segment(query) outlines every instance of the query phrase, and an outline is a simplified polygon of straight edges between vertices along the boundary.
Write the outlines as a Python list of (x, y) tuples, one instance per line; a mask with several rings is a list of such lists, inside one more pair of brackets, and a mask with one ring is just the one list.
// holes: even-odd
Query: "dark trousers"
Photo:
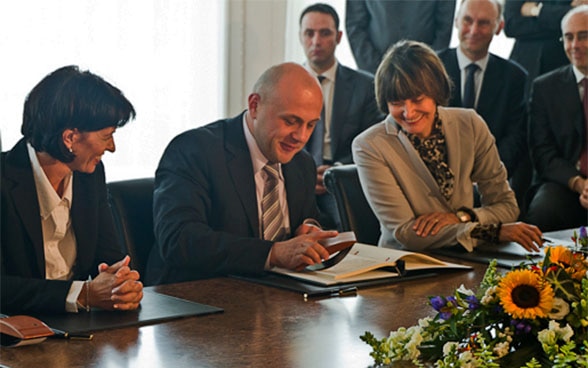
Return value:
[(566, 187), (556, 183), (543, 183), (537, 189), (529, 205), (525, 218), (525, 222), (538, 226), (542, 232), (559, 230), (573, 228), (588, 224), (588, 211), (582, 207), (579, 201), (579, 195)]

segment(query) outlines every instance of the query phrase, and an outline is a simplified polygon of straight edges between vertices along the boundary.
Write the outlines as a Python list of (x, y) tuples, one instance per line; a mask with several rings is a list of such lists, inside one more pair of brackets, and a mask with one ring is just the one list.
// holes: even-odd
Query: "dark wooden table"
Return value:
[(302, 294), (229, 278), (213, 279), (155, 287), (159, 292), (223, 308), (225, 313), (196, 317), (190, 317), (138, 328), (126, 328), (96, 332), (92, 341), (71, 341), (50, 339), (38, 345), (0, 349), (0, 364), (12, 367), (241, 367), (364, 367), (371, 366), (370, 347), (358, 338), (368, 329), (379, 337), (386, 336), (391, 330), (415, 324), (419, 318), (435, 314), (427, 302), (427, 296), (451, 294), (461, 283), (470, 288), (476, 287), (482, 279), (486, 266), (481, 264), (471, 264), (475, 270), (450, 272), (438, 277), (407, 281), (360, 290), (357, 296), (304, 300)]

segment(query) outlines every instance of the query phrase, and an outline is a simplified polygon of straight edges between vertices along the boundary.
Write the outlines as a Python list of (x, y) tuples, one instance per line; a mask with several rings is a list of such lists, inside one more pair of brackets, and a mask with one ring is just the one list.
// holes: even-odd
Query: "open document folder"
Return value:
[(298, 272), (275, 267), (269, 271), (319, 285), (327, 286), (405, 276), (409, 276), (413, 273), (424, 271), (436, 271), (446, 269), (472, 269), (468, 266), (443, 261), (424, 254), (380, 247), (359, 243), (355, 243), (343, 260), (337, 264), (327, 269), (312, 271), (307, 270)]

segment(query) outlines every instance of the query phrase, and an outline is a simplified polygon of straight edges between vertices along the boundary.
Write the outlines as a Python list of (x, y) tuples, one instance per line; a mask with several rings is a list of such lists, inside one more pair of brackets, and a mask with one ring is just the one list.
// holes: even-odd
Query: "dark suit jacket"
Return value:
[(407, 39), (425, 42), (435, 50), (445, 49), (449, 46), (453, 25), (455, 6), (455, 0), (429, 0), (425, 1), (405, 0), (346, 0), (346, 30), (352, 51), (359, 68), (374, 74), (386, 50), (399, 40)]
[(581, 173), (575, 168), (586, 136), (582, 104), (572, 67), (568, 65), (557, 69), (536, 79), (533, 85), (532, 99), (530, 105), (529, 135), (529, 144), (533, 163), (538, 175), (537, 182), (555, 182), (567, 187), (569, 179)]
[[(515, 63), (490, 54), (481, 89), (476, 110), (486, 122), (495, 138), (500, 157), (507, 169), (509, 177), (512, 175), (526, 152), (526, 137), (527, 107), (525, 95), (525, 86), (527, 74), (522, 67)], [(454, 107), (462, 107), (461, 90), (461, 74), (459, 68), (456, 49), (446, 49), (438, 54), (444, 64), (447, 71), (454, 84), (449, 106)]]
[(571, 8), (571, 0), (552, 0), (542, 1), (543, 6), (538, 17), (523, 17), (520, 12), (525, 0), (506, 0), (504, 12), (505, 24), (504, 31), (507, 37), (515, 38), (515, 43), (509, 58), (521, 64), (527, 70), (529, 77), (526, 90), (529, 91), (532, 82), (539, 75), (569, 63), (560, 40), (561, 35), (561, 21), (563, 17)]
[[(1, 221), (2, 227), (0, 248), (1, 284), (1, 305), (3, 313), (54, 312), (65, 312), (65, 300), (72, 281), (45, 280), (45, 264), (40, 209), (37, 197), (33, 175), (24, 138), (16, 144), (11, 151), (2, 153), (1, 172)], [(77, 255), (73, 279), (82, 280), (97, 274), (98, 265), (103, 262), (110, 264), (120, 260), (124, 255), (116, 237), (111, 213), (108, 205), (103, 164), (100, 163), (93, 174), (74, 173), (71, 218), (77, 244)]]
[[(366, 72), (354, 70), (339, 64), (336, 73), (336, 78), (332, 108), (330, 133), (331, 137), (331, 150), (334, 162), (349, 164), (353, 162), (351, 151), (351, 144), (355, 136), (376, 123), (384, 120), (385, 115), (379, 111), (375, 97), (373, 76)], [(307, 144), (307, 148), (311, 146), (317, 135), (315, 130)]]
[[(177, 282), (233, 273), (262, 273), (272, 242), (260, 239), (256, 193), (252, 162), (242, 127), (243, 114), (234, 118), (218, 121), (205, 126), (185, 132), (173, 139), (166, 149), (156, 172), (154, 196), (154, 218), (156, 245), (151, 253), (147, 271), (147, 284)], [(291, 230), (295, 231), (305, 218), (318, 216), (314, 192), (316, 173), (314, 162), (307, 152), (303, 151), (294, 156), (292, 161), (282, 166), (286, 187)]]

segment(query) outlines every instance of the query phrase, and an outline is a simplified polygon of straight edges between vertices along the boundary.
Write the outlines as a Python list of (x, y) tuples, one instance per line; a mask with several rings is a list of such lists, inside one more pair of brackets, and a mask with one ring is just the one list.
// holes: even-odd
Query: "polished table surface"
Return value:
[(476, 288), (485, 273), (486, 265), (461, 262), (474, 266), (473, 271), (451, 271), (437, 277), (406, 281), (360, 290), (356, 296), (304, 300), (303, 296), (298, 293), (230, 278), (220, 278), (154, 287), (156, 291), (190, 300), (223, 308), (225, 313), (179, 319), (148, 326), (117, 329), (96, 332), (92, 341), (74, 341), (50, 339), (37, 345), (0, 349), (0, 364), (10, 367), (277, 367), (365, 367), (371, 366), (370, 347), (358, 338), (367, 330), (372, 331), (379, 338), (402, 326), (412, 326), (420, 318), (434, 315), (434, 311), (427, 303), (427, 296), (450, 295), (462, 284), (469, 288)]

